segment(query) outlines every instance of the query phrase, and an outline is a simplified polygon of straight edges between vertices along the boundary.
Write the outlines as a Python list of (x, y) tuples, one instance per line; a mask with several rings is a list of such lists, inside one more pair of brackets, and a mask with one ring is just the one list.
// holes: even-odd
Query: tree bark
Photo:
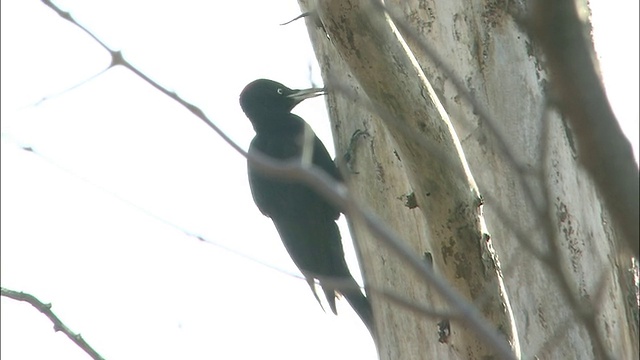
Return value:
[[(594, 184), (580, 166), (581, 148), (576, 147), (572, 127), (549, 102), (549, 78), (541, 50), (513, 17), (527, 15), (527, 6), (513, 2), (477, 0), (467, 1), (386, 1), (387, 15), (376, 1), (329, 0), (314, 2), (299, 0), (303, 11), (314, 10), (319, 18), (306, 20), (326, 86), (333, 90), (327, 100), (338, 155), (348, 150), (352, 132), (358, 129), (368, 132), (352, 150), (352, 173), (349, 177), (350, 190), (382, 218), (416, 253), (432, 260), (433, 268), (479, 309), (490, 324), (508, 339), (515, 356), (551, 358), (637, 357), (637, 304), (627, 300), (637, 290), (628, 286), (630, 254), (619, 247), (620, 229), (612, 225), (611, 216)], [(449, 335), (442, 326), (448, 306), (436, 292), (404, 265), (404, 260), (380, 246), (357, 220), (351, 223), (378, 327), (380, 359), (461, 359), (494, 357), (495, 351), (452, 313)], [(386, 290), (434, 310), (430, 316), (414, 312), (382, 295)], [(484, 226), (483, 199), (488, 229)]]

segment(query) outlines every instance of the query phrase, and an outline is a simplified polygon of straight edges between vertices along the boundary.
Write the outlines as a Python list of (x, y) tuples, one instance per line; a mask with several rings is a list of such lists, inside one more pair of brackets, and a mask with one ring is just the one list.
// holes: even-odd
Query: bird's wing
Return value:
[[(316, 136), (315, 140), (313, 158), (313, 164), (323, 170), (330, 176), (340, 182), (344, 181), (336, 165), (322, 142)], [(333, 220), (337, 220), (340, 215), (340, 210), (336, 206), (323, 199), (321, 201), (325, 203), (325, 208), (328, 214)]]
[[(261, 212), (268, 217), (273, 217), (277, 215), (291, 214), (293, 216), (312, 207), (316, 215), (325, 218), (337, 219), (340, 215), (340, 210), (327, 201), (319, 194), (303, 183), (266, 176), (261, 174), (248, 164), (249, 181), (254, 201)], [(286, 159), (299, 153), (300, 149), (296, 143), (263, 136), (256, 136), (250, 145), (249, 152), (260, 152), (275, 158)], [(322, 142), (314, 134), (313, 164), (338, 181), (342, 181), (339, 171)]]
[(336, 165), (321, 140), (316, 136), (315, 138), (313, 160), (314, 165), (318, 166), (336, 180), (341, 181), (342, 183), (343, 179)]
[(260, 174), (249, 167), (249, 182), (253, 199), (256, 205), (263, 215), (268, 217), (272, 217), (287, 209), (290, 197), (289, 192), (279, 183), (270, 178)]

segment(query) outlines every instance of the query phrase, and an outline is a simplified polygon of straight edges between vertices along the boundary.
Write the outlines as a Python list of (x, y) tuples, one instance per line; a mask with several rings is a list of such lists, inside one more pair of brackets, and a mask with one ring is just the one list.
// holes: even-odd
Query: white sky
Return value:
[[(246, 178), (245, 161), (197, 118), (123, 68), (115, 68), (78, 87), (34, 106), (41, 98), (61, 92), (107, 68), (110, 58), (98, 44), (38, 1), (10, 0), (1, 2), (2, 132), (1, 155), (1, 286), (30, 293), (53, 306), (53, 311), (107, 359), (247, 359), (251, 358), (306, 359), (376, 359), (375, 350), (367, 331), (345, 300), (338, 303), (339, 316), (323, 313), (285, 251), (270, 220), (262, 216), (253, 203)], [(203, 109), (210, 118), (246, 149), (254, 133), (238, 105), (238, 95), (246, 83), (263, 76), (297, 88), (310, 87), (309, 68), (316, 83), (321, 81), (303, 20), (284, 27), (277, 25), (296, 16), (300, 11), (296, 1), (228, 1), (223, 9), (202, 1), (165, 2), (151, 1), (66, 1), (57, 2), (110, 46), (121, 49), (125, 57), (146, 74)], [(638, 4), (636, 0), (594, 1), (594, 18), (611, 16), (616, 20), (596, 29), (605, 79), (616, 114), (632, 136), (637, 159), (638, 105)], [(50, 321), (27, 304), (2, 297), (0, 358), (7, 359), (61, 358), (86, 360), (87, 356), (61, 333), (54, 333)], [(330, 130), (322, 99), (308, 100), (296, 108), (332, 151)], [(236, 253), (200, 241), (187, 234), (197, 234)], [(340, 220), (346, 247), (351, 247), (344, 221)], [(16, 144), (33, 147), (41, 156), (21, 150)]]

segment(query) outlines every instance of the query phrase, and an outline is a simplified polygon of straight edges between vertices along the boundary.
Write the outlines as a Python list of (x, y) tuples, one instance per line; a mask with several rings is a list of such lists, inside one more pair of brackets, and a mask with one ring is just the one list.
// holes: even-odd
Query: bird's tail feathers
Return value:
[[(326, 312), (318, 295), (316, 289), (315, 282), (314, 278), (309, 276), (305, 275), (305, 277), (310, 288), (314, 296), (318, 303), (321, 307), (324, 312)], [(331, 301), (330, 300), (329, 302), (331, 307), (335, 315), (336, 312), (335, 309), (335, 300), (332, 305)], [(325, 294), (326, 296), (326, 292), (325, 290)]]
[(335, 304), (336, 293), (342, 294), (367, 327), (373, 336), (375, 334), (374, 329), (373, 315), (371, 305), (369, 301), (353, 277), (349, 276), (350, 277), (338, 278), (325, 278), (319, 279), (324, 292), (333, 312), (337, 315)]
[(336, 303), (335, 298), (336, 300), (336, 291), (331, 287), (327, 287), (323, 286), (323, 291), (332, 311), (336, 316), (337, 314)]

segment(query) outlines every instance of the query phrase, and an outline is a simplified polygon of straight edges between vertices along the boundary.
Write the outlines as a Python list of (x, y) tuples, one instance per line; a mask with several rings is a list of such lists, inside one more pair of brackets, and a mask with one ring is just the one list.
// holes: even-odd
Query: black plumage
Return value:
[[(351, 275), (345, 261), (340, 233), (336, 221), (340, 215), (340, 211), (307, 185), (291, 180), (274, 178), (260, 173), (248, 163), (249, 181), (254, 201), (261, 212), (271, 218), (290, 256), (307, 280), (318, 302), (320, 301), (315, 291), (314, 279), (318, 279), (333, 312), (336, 313), (335, 300), (336, 283), (344, 284), (339, 291), (343, 294), (373, 335), (373, 318), (370, 304)], [(252, 123), (256, 134), (249, 148), (250, 153), (258, 152), (278, 160), (289, 160), (300, 159), (305, 145), (305, 127), (311, 132), (306, 151), (312, 150), (311, 162), (337, 180), (342, 181), (341, 175), (322, 142), (315, 135), (302, 118), (290, 112), (303, 99), (324, 94), (322, 89), (293, 90), (275, 81), (260, 79), (252, 82), (245, 87), (240, 96), (240, 103), (243, 110)]]

